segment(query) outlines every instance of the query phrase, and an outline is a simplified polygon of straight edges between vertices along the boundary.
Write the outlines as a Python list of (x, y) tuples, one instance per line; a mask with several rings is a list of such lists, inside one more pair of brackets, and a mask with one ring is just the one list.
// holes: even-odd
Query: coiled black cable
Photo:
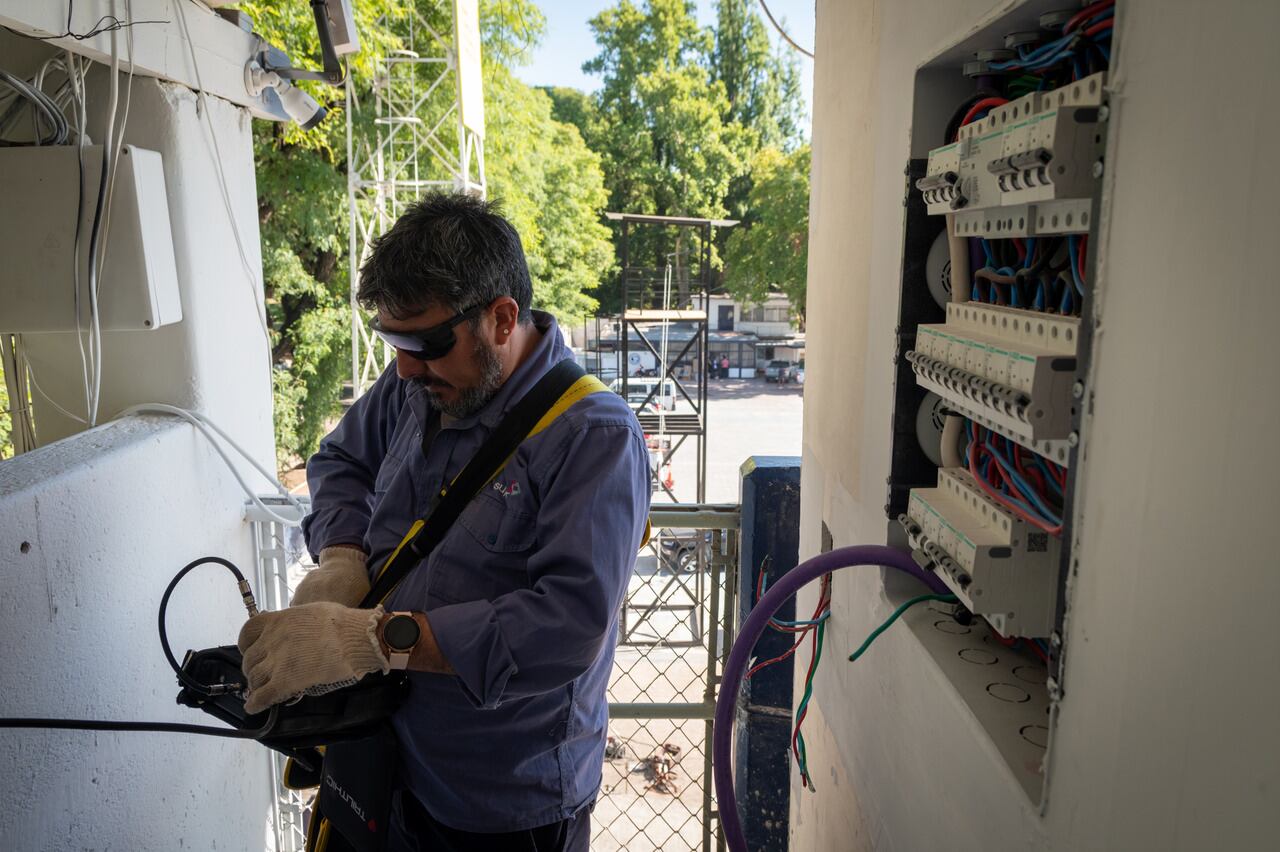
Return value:
[[(195, 734), (228, 738), (257, 739), (269, 733), (275, 726), (280, 711), (278, 706), (271, 708), (266, 723), (259, 729), (243, 730), (179, 723), (25, 717), (0, 718), (0, 728), (34, 728), (70, 730), (115, 731), (140, 731)], [(211, 685), (199, 683), (182, 669), (172, 652), (167, 636), (166, 617), (169, 600), (175, 588), (192, 570), (203, 564), (212, 563), (224, 566), (235, 576), (245, 605), (251, 617), (258, 611), (247, 581), (237, 567), (229, 561), (219, 557), (209, 556), (197, 559), (183, 567), (174, 577), (164, 591), (158, 610), (158, 630), (163, 653), (182, 684), (193, 691), (205, 695), (241, 688), (241, 684), (225, 684)]]

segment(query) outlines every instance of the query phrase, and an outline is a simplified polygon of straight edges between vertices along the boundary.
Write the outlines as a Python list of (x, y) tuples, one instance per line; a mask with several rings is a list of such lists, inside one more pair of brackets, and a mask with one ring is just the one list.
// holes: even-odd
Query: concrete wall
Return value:
[[(111, 423), (89, 431), (58, 414), (37, 395), (35, 413), (41, 443), (62, 439), (0, 466), (0, 643), (0, 715), (206, 722), (204, 714), (175, 706), (176, 682), (159, 649), (155, 621), (157, 603), (167, 582), (185, 563), (201, 555), (227, 556), (252, 577), (251, 527), (242, 519), (243, 494), (205, 439), (185, 424), (161, 418)], [(262, 284), (250, 123), (247, 112), (214, 97), (207, 100), (231, 205), (250, 271), (241, 263), (217, 175), (208, 126), (190, 89), (141, 77), (134, 81), (125, 141), (163, 154), (184, 321), (155, 331), (105, 334), (102, 420), (133, 403), (165, 402), (204, 412), (269, 469), (274, 463), (267, 340), (262, 325)], [(261, 849), (269, 800), (266, 752), (256, 744), (169, 734), (0, 731), (0, 839), (4, 850)], [(170, 623), (175, 652), (233, 642), (245, 616), (229, 574), (209, 566), (174, 595)], [(69, 410), (84, 406), (79, 357), (72, 334), (27, 336), (28, 352), (42, 387)], [(41, 60), (44, 47), (0, 32), (5, 66), (25, 75)], [(106, 71), (97, 67), (90, 82), (92, 136), (101, 140)], [(268, 489), (242, 464), (246, 480)]]
[[(252, 577), (253, 552), (239, 509), (244, 496), (210, 446), (192, 427), (169, 420), (146, 418), (111, 424), (0, 464), (0, 645), (0, 715), (160, 721), (221, 725), (205, 714), (175, 705), (176, 678), (161, 653), (156, 626), (157, 605), (167, 583), (184, 564), (202, 555), (222, 555)], [(176, 734), (0, 730), (1, 847), (14, 852), (64, 852), (70, 850), (262, 849), (269, 802), (267, 752), (256, 743)], [(169, 638), (179, 660), (186, 649), (233, 643), (245, 615), (232, 576), (218, 565), (199, 568), (177, 590), (170, 603)]]
[[(1269, 238), (1280, 228), (1280, 176), (1267, 163), (1280, 123), (1267, 95), (1280, 80), (1280, 55), (1269, 41), (1280, 22), (1280, 6), (1243, 0), (1212, 5), (1122, 0), (1115, 69), (1114, 122), (1099, 273), (1101, 324), (1092, 379), (1093, 409), (1081, 471), (1084, 505), (1067, 638), (1067, 687), (1048, 768), (1049, 800), (1044, 817), (1029, 803), (969, 713), (908, 629), (890, 630), (856, 666), (839, 661), (889, 612), (877, 571), (845, 571), (836, 577), (828, 659), (820, 670), (806, 728), (817, 794), (802, 791), (793, 772), (792, 848), (807, 850), (1178, 850), (1275, 848), (1271, 817), (1280, 805), (1280, 732), (1273, 723), (1280, 696), (1271, 613), (1280, 585), (1267, 524), (1280, 505), (1274, 486), (1280, 465), (1270, 447), (1278, 414), (1269, 323), (1280, 311)], [(1008, 5), (974, 0), (818, 0), (801, 556), (818, 553), (822, 520), (838, 545), (884, 541), (894, 320), (901, 263), (903, 168), (908, 155), (914, 68)]]

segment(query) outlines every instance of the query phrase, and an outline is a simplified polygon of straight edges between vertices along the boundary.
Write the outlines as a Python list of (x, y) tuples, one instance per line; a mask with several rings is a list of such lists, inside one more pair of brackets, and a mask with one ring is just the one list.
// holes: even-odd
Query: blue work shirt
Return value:
[[(615, 393), (594, 393), (576, 403), (543, 432), (525, 441), (496, 480), (475, 497), (431, 556), (412, 571), (385, 603), (386, 610), (425, 611), (441, 651), (457, 675), (410, 672), (409, 698), (392, 719), (401, 744), (402, 774), (410, 789), (439, 822), (468, 832), (518, 831), (566, 819), (594, 801), (600, 784), (607, 727), (606, 689), (613, 661), (619, 611), (647, 520), (650, 497), (648, 455), (637, 420), (627, 404)], [(369, 554), (371, 571), (381, 566), (444, 483), (454, 478), (508, 411), (556, 363), (571, 356), (552, 317), (533, 312), (541, 341), (482, 411), (442, 426), (424, 450), (422, 433), (438, 416), (421, 386), (397, 377), (393, 364), (349, 410), (307, 465), (313, 509), (302, 524), (312, 554), (330, 545), (356, 544)]]

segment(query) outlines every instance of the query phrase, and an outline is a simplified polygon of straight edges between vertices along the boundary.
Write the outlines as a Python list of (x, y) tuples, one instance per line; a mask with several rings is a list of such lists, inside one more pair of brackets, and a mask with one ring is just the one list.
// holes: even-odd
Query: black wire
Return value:
[(205, 556), (190, 562), (175, 575), (165, 590), (158, 609), (158, 629), (162, 651), (181, 683), (194, 691), (204, 695), (210, 695), (210, 687), (197, 681), (185, 672), (179, 664), (171, 649), (167, 634), (166, 617), (169, 600), (178, 583), (189, 573), (201, 564), (212, 563), (222, 565), (232, 572), (238, 583), (243, 582), (245, 578), (238, 568), (228, 560), (214, 556)]
[[(242, 739), (257, 739), (269, 733), (275, 726), (280, 711), (278, 705), (271, 708), (265, 724), (259, 729), (243, 730), (177, 723), (30, 717), (0, 718), (0, 729), (29, 728), (72, 730), (182, 733)], [(205, 563), (215, 563), (226, 567), (235, 577), (238, 583), (244, 582), (244, 576), (234, 564), (220, 557), (208, 556), (194, 560), (178, 572), (166, 588), (159, 605), (158, 618), (160, 641), (164, 655), (183, 685), (201, 694), (210, 695), (210, 687), (196, 681), (183, 671), (173, 654), (168, 640), (165, 622), (168, 603), (172, 593), (180, 581), (195, 568)]]
[(53, 40), (63, 38), (71, 38), (78, 41), (82, 41), (93, 38), (101, 34), (113, 32), (144, 24), (169, 24), (170, 20), (145, 20), (123, 21), (112, 14), (104, 15), (98, 19), (88, 32), (78, 33), (70, 31), (74, 5), (74, 0), (69, 0), (66, 27), (64, 33), (46, 36), (36, 36), (20, 32), (12, 28), (6, 27), (9, 31), (21, 37), (33, 40)]
[(270, 732), (278, 719), (279, 705), (272, 707), (266, 723), (261, 729), (243, 730), (177, 723), (74, 719), (34, 718), (0, 718), (0, 729), (34, 728), (39, 729), (140, 732), (182, 733), (240, 739), (256, 739)]

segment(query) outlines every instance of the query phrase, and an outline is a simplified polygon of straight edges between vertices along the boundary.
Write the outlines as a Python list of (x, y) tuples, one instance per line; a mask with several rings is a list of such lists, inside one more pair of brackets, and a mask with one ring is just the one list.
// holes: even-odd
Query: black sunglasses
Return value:
[(454, 327), (465, 320), (469, 319), (487, 307), (485, 304), (477, 304), (458, 313), (448, 320), (425, 329), (410, 331), (391, 331), (383, 328), (376, 317), (371, 320), (370, 327), (386, 344), (416, 359), (426, 361), (435, 360), (443, 357), (452, 349), (456, 342)]

